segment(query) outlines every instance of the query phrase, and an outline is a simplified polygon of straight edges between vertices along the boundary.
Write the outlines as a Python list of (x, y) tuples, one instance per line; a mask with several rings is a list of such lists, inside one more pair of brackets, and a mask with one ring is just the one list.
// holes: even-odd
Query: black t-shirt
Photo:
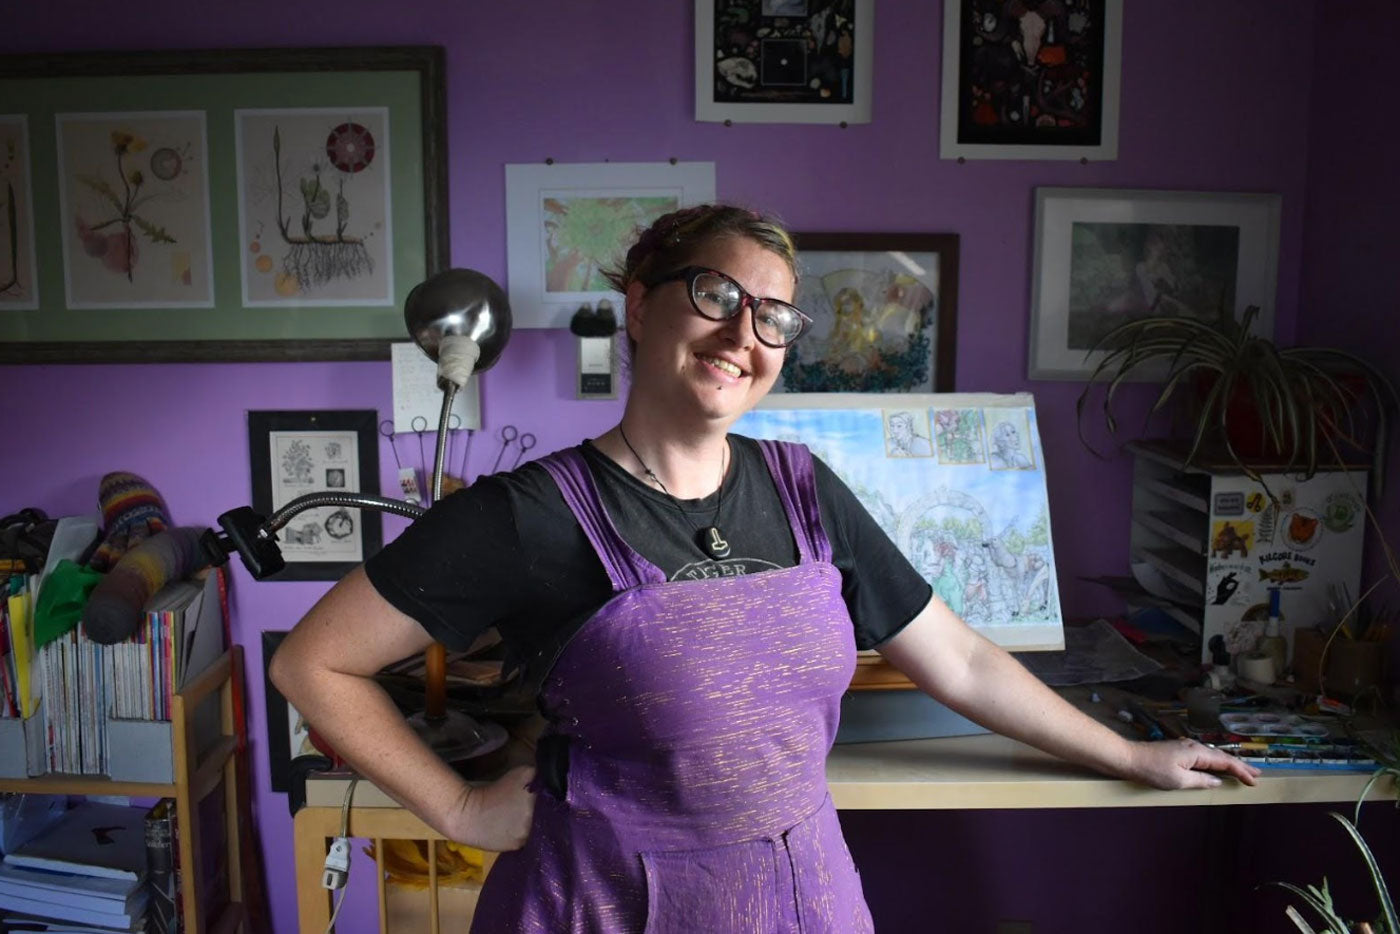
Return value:
[[(550, 474), (533, 462), (508, 473), (487, 476), (447, 497), (366, 562), (366, 574), (379, 593), (451, 649), (463, 649), (491, 625), (499, 630), (512, 662), (546, 670), (572, 635), (613, 595), (607, 574)], [(674, 581), (745, 574), (796, 565), (799, 552), (780, 499), (756, 440), (730, 434), (732, 461), (721, 491), (701, 499), (676, 501), (638, 480), (586, 441), (579, 448), (593, 475), (602, 503), (623, 540)], [(928, 603), (932, 590), (844, 484), (823, 462), (813, 457), (820, 512), (860, 648), (875, 647), (899, 631)], [(728, 558), (713, 561), (697, 545), (697, 530), (715, 524), (732, 547)]]

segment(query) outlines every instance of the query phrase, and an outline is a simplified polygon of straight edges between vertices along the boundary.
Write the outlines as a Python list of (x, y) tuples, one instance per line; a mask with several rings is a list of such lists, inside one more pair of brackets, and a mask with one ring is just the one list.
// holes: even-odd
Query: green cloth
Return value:
[(104, 576), (101, 572), (79, 565), (70, 559), (61, 559), (44, 579), (39, 595), (34, 620), (34, 637), (36, 649), (66, 634), (78, 624), (93, 589)]

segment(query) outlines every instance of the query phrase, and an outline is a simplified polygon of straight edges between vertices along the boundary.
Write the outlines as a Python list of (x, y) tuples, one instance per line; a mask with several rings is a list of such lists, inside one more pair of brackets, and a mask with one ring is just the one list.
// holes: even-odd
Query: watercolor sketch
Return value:
[(1240, 247), (1239, 226), (1074, 222), (1072, 228), (1067, 347), (1086, 352), (1115, 327), (1145, 316), (1195, 317), (1213, 320), (1221, 308), (1234, 309)]
[(886, 457), (932, 457), (934, 452), (929, 426), (929, 412), (923, 409), (884, 410), (885, 445)]
[(601, 273), (619, 262), (626, 244), (635, 239), (636, 231), (647, 228), (659, 217), (678, 208), (680, 203), (678, 195), (648, 196), (584, 196), (542, 191), (540, 216), (543, 229), (545, 291), (553, 293), (606, 291), (612, 288)]
[(988, 466), (992, 471), (1005, 470), (1027, 471), (1036, 469), (1036, 460), (1033, 448), (1028, 412), (1001, 408), (989, 408), (982, 410), (988, 444)]
[(986, 463), (986, 456), (982, 433), (982, 418), (980, 409), (935, 409), (933, 414), (936, 445), (940, 463), (947, 465), (972, 465)]
[[(1052, 645), (1062, 639), (1062, 620), (1050, 532), (1045, 472), (1032, 465), (1042, 462), (1033, 404), (1028, 396), (921, 394), (899, 410), (882, 410), (875, 395), (830, 396), (832, 405), (814, 406), (811, 397), (774, 397), (736, 422), (735, 431), (748, 436), (802, 442), (834, 470), (941, 597), (953, 609), (994, 641), (1009, 648)], [(965, 435), (974, 416), (979, 424), (987, 413), (987, 425), (1021, 425), (1017, 449), (1032, 466), (1014, 470), (991, 470), (988, 463), (950, 464), (934, 457), (888, 457), (888, 427), (894, 414), (919, 410), (925, 427), (943, 411), (956, 412)]]
[(933, 392), (935, 376), (934, 367), (939, 281), (938, 254), (889, 251), (804, 251), (800, 253), (801, 278), (794, 303), (815, 320), (810, 332), (789, 348), (775, 392)]
[(173, 112), (56, 114), (58, 158), (67, 304), (69, 308), (213, 307), (213, 283), (205, 113)]
[(35, 258), (30, 158), (26, 115), (0, 115), (0, 310), (35, 310), (38, 306), (38, 288)]
[(391, 218), (389, 113), (387, 108), (240, 110), (234, 112), (237, 140), (243, 299), (246, 306), (373, 306), (394, 304)]

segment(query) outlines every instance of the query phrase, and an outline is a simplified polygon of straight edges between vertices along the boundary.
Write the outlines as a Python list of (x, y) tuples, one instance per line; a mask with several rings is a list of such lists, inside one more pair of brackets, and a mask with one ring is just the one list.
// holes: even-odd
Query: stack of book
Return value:
[(49, 828), (5, 855), (0, 867), (0, 920), (6, 931), (81, 932), (141, 932), (146, 931), (148, 903), (152, 897), (146, 884), (148, 809), (88, 801), (72, 808)]

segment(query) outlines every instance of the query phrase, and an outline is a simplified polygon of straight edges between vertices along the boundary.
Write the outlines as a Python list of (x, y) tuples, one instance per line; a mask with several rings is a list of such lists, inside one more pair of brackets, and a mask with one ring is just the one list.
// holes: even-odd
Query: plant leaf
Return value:
[(1397, 921), (1396, 909), (1384, 878), (1372, 852), (1355, 826), (1344, 816), (1336, 812), (1329, 812), (1345, 829), (1359, 849), (1367, 866), (1381, 906), (1382, 914), (1388, 932), (1400, 932), (1400, 921)]

